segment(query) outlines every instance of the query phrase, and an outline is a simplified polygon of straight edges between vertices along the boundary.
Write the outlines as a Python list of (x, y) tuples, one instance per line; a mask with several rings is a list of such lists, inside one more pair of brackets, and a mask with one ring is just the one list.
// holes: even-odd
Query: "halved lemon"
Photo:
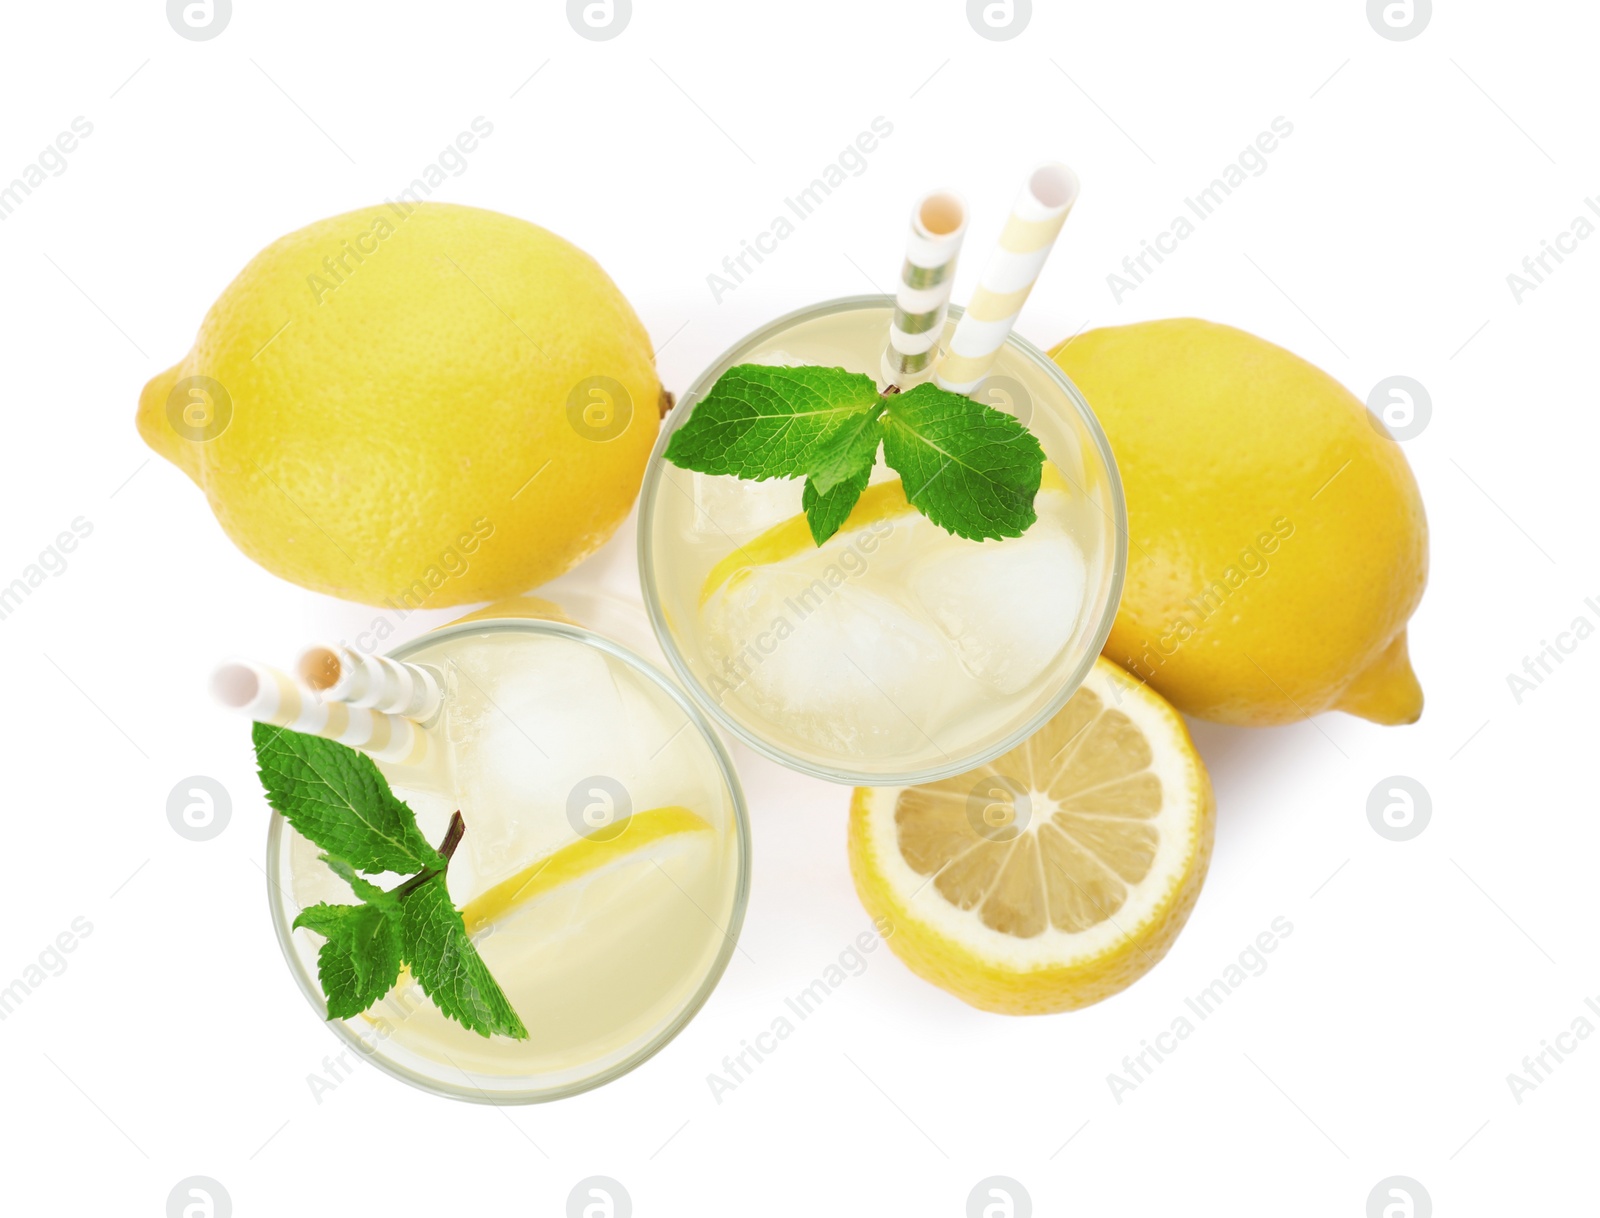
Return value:
[(469, 935), (512, 910), (564, 884), (580, 878), (659, 841), (678, 834), (711, 831), (711, 825), (692, 810), (674, 805), (641, 811), (588, 834), (560, 848), (474, 898), (462, 908), (462, 915)]
[(1032, 738), (994, 762), (958, 777), (920, 786), (856, 789), (849, 826), (849, 858), (858, 896), (894, 951), (916, 974), (984, 1011), (1036, 1015), (1080, 1008), (1123, 990), (1154, 966), (1173, 943), (1199, 896), (1214, 838), (1214, 801), (1210, 781), (1179, 715), (1157, 694), (1102, 658), (1065, 708)]

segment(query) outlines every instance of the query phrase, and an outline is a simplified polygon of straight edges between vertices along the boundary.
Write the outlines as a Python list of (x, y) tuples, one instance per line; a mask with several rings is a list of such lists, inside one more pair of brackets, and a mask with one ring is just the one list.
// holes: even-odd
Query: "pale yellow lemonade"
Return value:
[[(491, 622), (452, 626), (396, 654), (409, 662), (434, 666), (444, 676), (447, 694), (438, 764), (421, 770), (383, 764), (393, 791), (413, 809), (424, 836), (437, 843), (458, 808), (467, 830), (449, 865), (449, 888), (478, 950), (527, 1029), (528, 1039), (485, 1038), (446, 1018), (404, 971), (392, 993), (345, 1026), (376, 1061), (426, 1087), (471, 1098), (548, 1099), (603, 1081), (648, 1056), (694, 1013), (727, 962), (743, 911), (747, 840), (739, 798), (725, 756), (687, 704), (636, 663), (556, 624)], [(319, 849), (284, 825), (289, 917), (317, 901), (350, 902), (353, 894), (318, 858)], [(292, 931), (293, 950), (313, 982), (319, 937), (304, 929)]]
[[(802, 479), (751, 481), (693, 473), (657, 458), (646, 485), (642, 577), (668, 656), (731, 728), (782, 762), (848, 782), (897, 781), (959, 772), (993, 756), (1069, 696), (1104, 641), (1120, 580), (1121, 497), (1115, 473), (1052, 364), (1036, 350), (1012, 339), (976, 398), (1021, 419), (1039, 439), (1048, 457), (1035, 507), (1039, 519), (1021, 537), (977, 542), (951, 535), (908, 506), (898, 475), (879, 459), (867, 490), (845, 526), (818, 549), (801, 516)], [(863, 297), (756, 335), (705, 375), (700, 393), (734, 363), (834, 366), (877, 376), (890, 308)], [(676, 411), (693, 409), (692, 394)]]

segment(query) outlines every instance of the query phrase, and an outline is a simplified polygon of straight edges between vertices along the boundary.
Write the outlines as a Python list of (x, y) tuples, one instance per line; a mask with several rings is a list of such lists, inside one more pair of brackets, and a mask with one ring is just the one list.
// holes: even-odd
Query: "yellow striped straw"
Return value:
[(418, 765), (426, 759), (431, 748), (429, 734), (411, 719), (337, 702), (323, 702), (300, 688), (288, 673), (271, 667), (245, 662), (226, 663), (214, 673), (211, 685), (213, 695), (227, 707), (245, 713), (254, 720), (329, 739), (360, 749), (379, 761)]
[(297, 660), (296, 671), (301, 680), (324, 699), (402, 716), (426, 724), (436, 717), (443, 705), (443, 687), (436, 668), (406, 663), (385, 656), (363, 653), (341, 645), (324, 644), (307, 648)]
[(1016, 321), (1078, 195), (1079, 181), (1071, 169), (1059, 163), (1048, 163), (1035, 170), (1018, 197), (976, 291), (952, 337), (949, 351), (935, 369), (938, 386), (954, 393), (969, 394), (981, 385)]
[(902, 268), (887, 345), (884, 351), (881, 371), (884, 382), (905, 389), (928, 375), (938, 354), (937, 343), (942, 336), (958, 255), (966, 231), (967, 211), (964, 201), (956, 194), (940, 191), (924, 195), (913, 209), (906, 255)]

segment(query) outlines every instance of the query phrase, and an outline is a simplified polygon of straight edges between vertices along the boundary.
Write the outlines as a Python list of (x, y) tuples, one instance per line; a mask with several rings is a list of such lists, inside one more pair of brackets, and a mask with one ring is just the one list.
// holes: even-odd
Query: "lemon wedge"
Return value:
[(1176, 939), (1199, 895), (1214, 839), (1214, 801), (1209, 779), (1179, 715), (1157, 694), (1102, 658), (1064, 709), (1029, 740), (994, 762), (959, 777), (921, 786), (856, 789), (849, 826), (849, 861), (859, 897), (895, 952), (916, 974), (981, 1009), (1014, 1015), (1078, 1009), (1119, 992), (1152, 968)]
[(532, 864), (469, 901), (461, 910), (468, 934), (472, 934), (517, 907), (659, 841), (678, 834), (711, 831), (711, 825), (699, 815), (684, 807), (673, 805), (641, 811), (573, 841)]

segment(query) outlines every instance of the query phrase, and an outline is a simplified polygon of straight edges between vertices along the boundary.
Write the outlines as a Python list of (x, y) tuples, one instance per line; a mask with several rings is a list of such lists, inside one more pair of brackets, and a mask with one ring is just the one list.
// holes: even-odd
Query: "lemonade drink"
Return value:
[[(1111, 627), (1126, 558), (1126, 526), (1120, 486), (1104, 436), (1081, 398), (1047, 357), (1015, 336), (1008, 339), (978, 399), (1018, 417), (1038, 438), (1048, 456), (1035, 506), (1039, 520), (1018, 538), (974, 542), (949, 534), (909, 507), (896, 473), (880, 461), (850, 521), (819, 548), (812, 541), (801, 514), (802, 479), (749, 481), (688, 471), (661, 459), (668, 439), (724, 371), (737, 364), (817, 365), (877, 375), (892, 308), (883, 298), (862, 297), (827, 303), (780, 320), (744, 340), (709, 369), (667, 420), (646, 477), (641, 508), (640, 563), (646, 603), (665, 652), (703, 704), (753, 747), (794, 768), (839, 781), (868, 784), (925, 781), (970, 769), (1010, 748), (1060, 708), (1085, 676)], [(952, 307), (946, 338), (962, 311)]]
[[(633, 654), (581, 628), (554, 622), (505, 620), (458, 624), (425, 636), (394, 654), (442, 673), (446, 692), (440, 766), (420, 771), (381, 764), (395, 794), (412, 808), (424, 835), (436, 843), (459, 808), (467, 830), (449, 865), (449, 889), (478, 951), (528, 1030), (527, 1040), (480, 1036), (445, 1017), (403, 970), (394, 991), (362, 1015), (333, 1025), (379, 1065), (422, 1087), (464, 1098), (516, 1102), (553, 1098), (594, 1086), (636, 1065), (670, 1039), (707, 997), (731, 954), (744, 910), (749, 836), (738, 786), (724, 752), (690, 702)], [(319, 860), (319, 850), (276, 817), (270, 857), (274, 912), (286, 951), (309, 996), (320, 1005), (315, 955), (321, 937), (288, 927), (301, 907), (352, 901), (350, 889)]]

